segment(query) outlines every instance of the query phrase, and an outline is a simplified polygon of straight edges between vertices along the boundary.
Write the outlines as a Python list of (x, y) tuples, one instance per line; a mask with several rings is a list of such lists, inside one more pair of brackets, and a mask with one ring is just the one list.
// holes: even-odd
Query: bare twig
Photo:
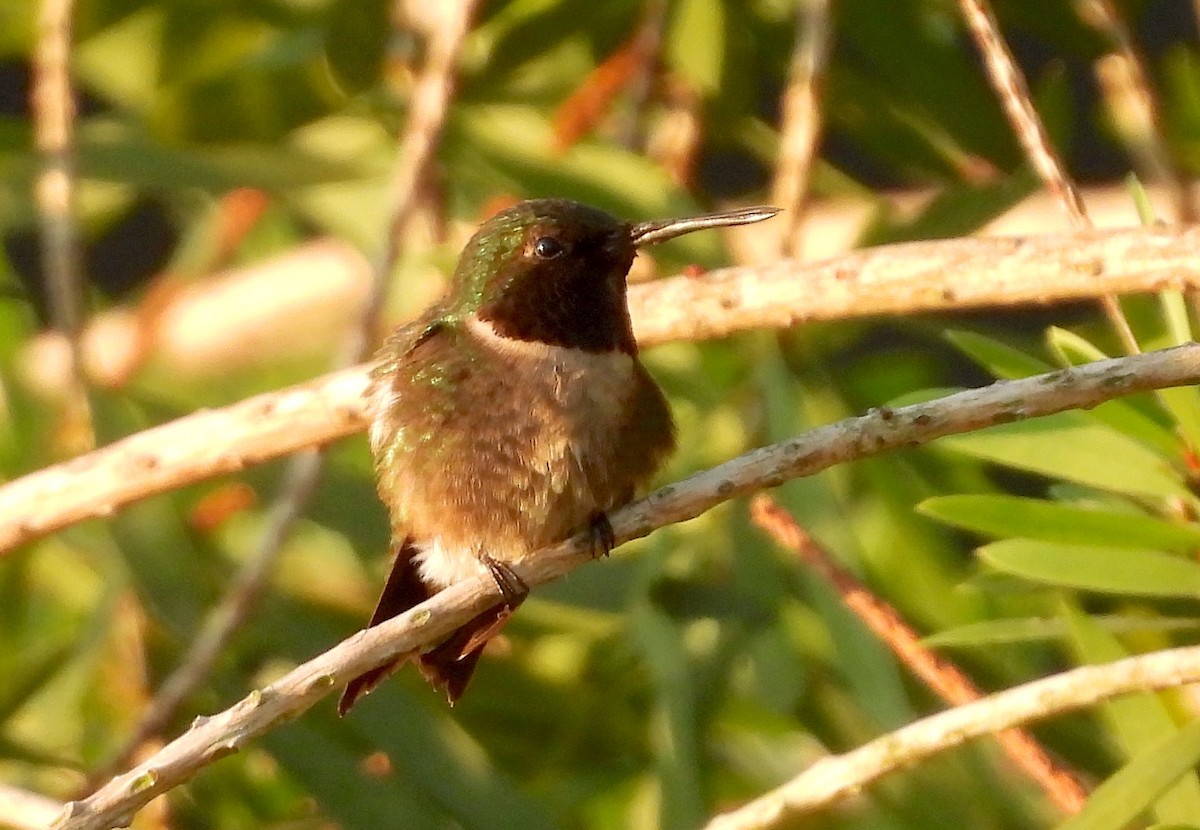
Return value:
[[(1025, 78), (1003, 38), (991, 8), (984, 0), (958, 0), (962, 13), (983, 56), (989, 78), (1022, 145), (1029, 160), (1046, 186), (1058, 199), (1066, 211), (1074, 228), (1081, 231), (1092, 226), (1079, 193), (1052, 145), (1030, 97)], [(1114, 294), (1105, 294), (1100, 297), (1102, 307), (1127, 351), (1136, 355), (1139, 346)]]
[(1134, 45), (1128, 28), (1111, 0), (1075, 0), (1076, 9), (1081, 19), (1101, 33), (1111, 43), (1111, 51), (1096, 62), (1095, 73), (1117, 133), (1126, 145), (1141, 175), (1148, 181), (1161, 183), (1168, 191), (1174, 208), (1175, 220), (1182, 223), (1195, 222), (1200, 215), (1189, 183), (1172, 159), (1164, 137), (1160, 108), (1143, 62)]
[(654, 82), (658, 73), (664, 28), (668, 9), (668, 0), (651, 0), (643, 5), (643, 16), (635, 36), (639, 44), (639, 62), (634, 71), (629, 87), (630, 104), (628, 114), (618, 129), (618, 140), (628, 149), (633, 150), (640, 146), (643, 135), (643, 119), (654, 90)]
[[(270, 509), (258, 547), (236, 575), (224, 597), (210, 613), (177, 668), (165, 679), (137, 726), (99, 778), (106, 778), (128, 762), (145, 740), (165, 727), (180, 707), (209, 674), (217, 659), (253, 610), (266, 587), (283, 546), (317, 488), (324, 463), (321, 450), (308, 450), (291, 461), (278, 496)], [(475, 0), (439, 5), (440, 15), (429, 27), (431, 40), (427, 61), (414, 93), (411, 113), (399, 151), (391, 185), (392, 204), (385, 241), (373, 271), (372, 284), (358, 321), (337, 361), (340, 368), (353, 366), (366, 358), (375, 345), (391, 273), (400, 249), (401, 237), (419, 202), (419, 184), (427, 174), (453, 91), (453, 72), (461, 46), (468, 30)]]
[[(751, 518), (779, 543), (798, 553), (807, 565), (829, 583), (858, 617), (879, 636), (906, 666), (944, 700), (953, 705), (960, 706), (981, 699), (983, 695), (970, 679), (953, 664), (935, 654), (920, 643), (920, 638), (893, 607), (878, 597), (830, 557), (806, 532), (785, 509), (766, 494), (758, 494), (751, 503)], [(1042, 788), (1048, 798), (1066, 814), (1077, 814), (1087, 801), (1088, 793), (1072, 772), (1056, 763), (1029, 732), (1013, 728), (999, 733), (995, 737), (1011, 760)]]
[[(920, 404), (894, 409), (882, 408), (755, 451), (670, 486), (611, 514), (616, 543), (637, 539), (664, 525), (694, 518), (721, 502), (841, 463), (1022, 417), (1035, 417), (1074, 408), (1087, 408), (1125, 394), (1200, 381), (1200, 345), (1193, 344), (1143, 355), (1113, 359), (1015, 381), (1005, 381)], [(495, 584), (489, 577), (460, 582), (392, 620), (360, 632), (214, 717), (197, 719), (192, 728), (145, 761), (106, 784), (86, 799), (68, 804), (56, 822), (56, 830), (98, 830), (126, 822), (146, 803), (192, 777), (211, 761), (242, 748), (247, 742), (306, 710), (346, 680), (398, 656), (429, 646), (496, 601)], [(590, 559), (591, 539), (586, 532), (515, 564), (516, 575), (532, 588), (561, 576)], [(1139, 688), (1154, 688), (1200, 678), (1200, 651), (1178, 650), (1173, 655), (1195, 654), (1191, 674), (1179, 667), (1168, 673), (1156, 662), (1160, 674), (1142, 673)], [(981, 727), (955, 720), (961, 738), (991, 729), (996, 724), (985, 718)], [(1127, 685), (1109, 684), (1110, 695), (1136, 687)], [(1093, 685), (1104, 673), (1084, 668)], [(1076, 706), (1099, 699), (1085, 691)], [(868, 780), (885, 770), (877, 761)], [(1044, 715), (1054, 711), (1053, 705), (1033, 710)]]
[(0, 784), (0, 828), (12, 828), (12, 830), (45, 830), (62, 810), (63, 805), (42, 795)]
[[(869, 316), (1094, 299), (1098, 292), (1129, 293), (1200, 287), (1200, 227), (1075, 233), (1018, 238), (963, 239), (884, 246), (819, 263), (778, 262), (767, 265), (716, 270), (698, 277), (679, 277), (632, 286), (629, 294), (635, 332), (644, 347), (673, 340), (702, 340), (765, 327), (786, 327), (802, 322)], [(365, 427), (366, 366), (360, 366), (279, 391), (265, 393), (220, 410), (200, 412), (154, 428), (77, 459), (40, 470), (0, 487), (0, 552), (87, 518), (103, 517), (140, 498), (344, 437)]]
[(75, 174), (73, 135), (75, 108), (70, 76), (70, 55), (73, 0), (41, 0), (34, 62), (35, 74), (31, 101), (36, 145), (43, 165), (35, 183), (35, 196), (41, 224), (42, 269), (45, 276), (50, 313), (54, 326), (67, 337), (70, 384), (66, 400), (69, 438), (67, 444), (89, 449), (94, 443), (79, 347), (81, 325), (79, 236), (75, 216)]
[(820, 760), (791, 781), (736, 810), (715, 817), (704, 830), (761, 830), (794, 825), (797, 817), (829, 805), (889, 773), (971, 740), (1129, 693), (1177, 687), (1200, 680), (1200, 647), (1195, 646), (1154, 652), (1109, 663), (1078, 668), (990, 695), (983, 699), (926, 718), (888, 734), (850, 752)]
[(782, 121), (779, 152), (772, 192), (772, 203), (784, 209), (783, 224), (781, 232), (781, 252), (786, 256), (800, 256), (800, 229), (806, 214), (810, 178), (819, 143), (822, 119), (820, 105), (821, 86), (831, 41), (830, 0), (804, 0), (797, 15), (795, 48), (792, 56), (787, 87), (782, 97)]
[(199, 412), (127, 438), (89, 454), (44, 469), (0, 488), (0, 513), (10, 519), (0, 535), (10, 547), (83, 519), (109, 516), (124, 504), (204, 478), (236, 471), (288, 453), (328, 443), (361, 429), (365, 423), (364, 398), (367, 381), (365, 367), (356, 367), (303, 384), (249, 398), (224, 409)]
[[(477, 0), (457, 0), (457, 2), (425, 5), (426, 16), (438, 12), (424, 27), (429, 38), (426, 62), (412, 95), (410, 114), (391, 182), (392, 203), (385, 242), (375, 266), (377, 274), (389, 274), (400, 252), (405, 230), (419, 204), (420, 183), (430, 172), (454, 88), (456, 63), (469, 28)], [(365, 353), (367, 346), (361, 343), (353, 353)], [(374, 304), (381, 305), (384, 297), (380, 295), (373, 299)]]
[(74, 101), (71, 87), (69, 61), (70, 57), (72, 0), (42, 0), (35, 57), (35, 76), (32, 97), (36, 146), (42, 158), (42, 171), (38, 178), (35, 191), (42, 222), (43, 267), (47, 280), (51, 309), (59, 329), (74, 337), (80, 326), (78, 232), (74, 219), (74, 175), (73, 140)]

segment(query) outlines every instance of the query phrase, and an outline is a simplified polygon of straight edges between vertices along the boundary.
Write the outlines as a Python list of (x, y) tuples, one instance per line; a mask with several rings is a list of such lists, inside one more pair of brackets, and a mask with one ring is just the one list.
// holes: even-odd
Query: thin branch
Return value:
[[(852, 611), (877, 635), (910, 670), (944, 700), (952, 705), (961, 706), (981, 699), (984, 695), (965, 674), (952, 663), (923, 646), (918, 635), (892, 606), (873, 594), (867, 587), (834, 561), (806, 532), (785, 509), (766, 494), (760, 494), (751, 501), (751, 518), (780, 544), (798, 553), (806, 565), (828, 582)], [(1024, 730), (1015, 729), (999, 732), (995, 737), (1010, 759), (1042, 788), (1047, 797), (1064, 813), (1072, 815), (1081, 811), (1088, 798), (1088, 793), (1072, 771), (1057, 764), (1031, 734)]]
[[(611, 514), (614, 537), (618, 544), (645, 536), (657, 528), (696, 517), (721, 502), (841, 463), (1022, 417), (1033, 417), (1097, 404), (1127, 394), (1200, 381), (1200, 345), (1189, 345), (1143, 355), (1120, 358), (953, 394), (937, 400), (895, 409), (881, 408), (750, 453), (663, 489)], [(67, 804), (55, 825), (57, 830), (99, 830), (127, 822), (142, 805), (189, 779), (214, 759), (241, 749), (250, 740), (295, 717), (350, 678), (394, 658), (429, 646), (496, 601), (495, 584), (487, 577), (460, 582), (392, 620), (360, 632), (211, 718), (198, 718), (192, 728), (135, 768), (118, 776), (84, 800)], [(559, 577), (588, 561), (591, 544), (588, 532), (517, 562), (514, 572), (533, 588)], [(1176, 666), (1168, 673), (1141, 672), (1139, 688), (1154, 688), (1194, 679)], [(1089, 667), (1090, 695), (1083, 702), (1094, 701), (1100, 673)], [(1200, 679), (1200, 651), (1195, 650), (1195, 679)], [(969, 735), (970, 723), (957, 722), (960, 735)], [(1114, 694), (1130, 687), (1108, 684)], [(988, 731), (993, 723), (985, 720), (978, 731)]]
[(360, 366), (282, 390), (261, 394), (222, 409), (201, 411), (134, 435), (86, 455), (44, 469), (0, 487), (0, 515), (7, 517), (0, 532), (0, 546), (9, 548), (84, 519), (107, 517), (128, 503), (208, 477), (233, 472), (299, 450), (322, 445), (360, 430), (365, 424), (364, 399), (367, 383), (366, 368)]
[[(695, 278), (683, 276), (632, 286), (629, 297), (636, 335), (644, 347), (673, 340), (703, 340), (766, 327), (786, 327), (803, 322), (993, 307), (1008, 307), (1095, 298), (1100, 291), (1117, 294), (1200, 287), (1200, 227), (1138, 229), (1007, 238), (962, 239), (883, 246), (815, 264), (785, 260), (761, 266), (720, 269)], [(0, 487), (0, 553), (84, 519), (105, 517), (137, 499), (348, 436), (365, 427), (366, 366), (359, 366), (279, 391), (264, 393), (222, 409), (199, 412), (145, 431), (87, 455), (33, 473)]]
[(1161, 183), (1168, 191), (1172, 202), (1175, 221), (1182, 223), (1196, 222), (1200, 215), (1190, 184), (1172, 159), (1165, 139), (1160, 108), (1143, 61), (1134, 45), (1128, 28), (1112, 0), (1074, 0), (1078, 15), (1107, 39), (1112, 50), (1094, 63), (1094, 70), (1116, 132), (1126, 145), (1140, 174), (1148, 181)]
[(63, 805), (54, 800), (38, 794), (6, 785), (0, 784), (0, 828), (12, 828), (12, 830), (44, 830), (63, 809)]
[(1081, 230), (1090, 226), (1083, 200), (1054, 148), (1032, 101), (1026, 81), (1002, 35), (989, 5), (983, 0), (959, 0), (960, 9), (983, 57), (989, 78), (1022, 145), (1029, 160), (1047, 187), (1063, 205), (1074, 227)]
[[(324, 464), (321, 450), (308, 450), (291, 461), (276, 499), (267, 514), (266, 523), (255, 552), (240, 569), (223, 598), (205, 618), (203, 625), (176, 669), (166, 678), (125, 743), (95, 779), (103, 780), (128, 763), (145, 740), (163, 730), (189, 696), (205, 681), (223, 650), (252, 613), (268, 583), (282, 548), (316, 491)], [(401, 237), (419, 202), (419, 184), (428, 173), (453, 91), (453, 71), (470, 23), (476, 0), (440, 4), (437, 18), (430, 27), (430, 44), (427, 61), (413, 95), (412, 111), (399, 150), (391, 184), (391, 207), (385, 242), (373, 270), (372, 283), (355, 328), (351, 332), (337, 361), (339, 368), (352, 367), (365, 359), (375, 346), (390, 276), (400, 249)]]
[(78, 231), (74, 219), (74, 183), (73, 126), (75, 110), (70, 78), (70, 59), (72, 0), (42, 0), (34, 61), (35, 73), (31, 100), (37, 149), (42, 158), (42, 169), (34, 187), (41, 220), (43, 266), (56, 327), (73, 338), (80, 328)]
[(40, 217), (42, 262), (50, 313), (54, 327), (65, 335), (68, 345), (69, 375), (71, 381), (66, 400), (70, 445), (88, 448), (95, 444), (79, 346), (79, 337), (82, 325), (79, 234), (75, 218), (75, 166), (73, 139), (75, 108), (70, 76), (70, 57), (73, 0), (42, 0), (39, 17), (34, 59), (34, 82), (31, 99), (36, 149), (41, 157), (41, 170), (35, 182), (35, 199)]
[(781, 235), (781, 252), (786, 256), (800, 256), (800, 230), (806, 214), (810, 178), (820, 139), (822, 120), (820, 97), (823, 78), (831, 43), (830, 0), (803, 0), (796, 20), (796, 42), (790, 65), (788, 84), (782, 97), (782, 121), (780, 142), (771, 202), (785, 210)]
[[(959, 0), (961, 11), (984, 59), (989, 78), (1024, 149), (1027, 157), (1047, 188), (1060, 201), (1076, 230), (1090, 229), (1092, 225), (1078, 191), (1053, 147), (1030, 96), (1025, 79), (1002, 35), (990, 6), (983, 0)], [(1114, 294), (1105, 294), (1100, 297), (1102, 307), (1127, 351), (1134, 355), (1140, 350), (1132, 331)]]
[(1176, 687), (1200, 681), (1200, 646), (1158, 651), (1105, 664), (1086, 666), (999, 692), (981, 700), (922, 719), (842, 755), (822, 759), (784, 785), (735, 810), (715, 817), (704, 830), (756, 830), (795, 825), (797, 817), (830, 805), (887, 774), (974, 739), (1127, 694)]
[[(457, 2), (425, 5), (425, 13), (432, 16), (424, 27), (429, 38), (426, 61), (413, 92), (409, 117), (391, 183), (392, 203), (385, 243), (375, 264), (377, 274), (389, 275), (400, 253), (405, 231), (419, 204), (420, 185), (431, 169), (454, 89), (456, 65), (478, 0), (457, 0)], [(384, 298), (381, 294), (372, 301), (381, 306)], [(359, 351), (365, 354), (366, 348), (364, 344)]]

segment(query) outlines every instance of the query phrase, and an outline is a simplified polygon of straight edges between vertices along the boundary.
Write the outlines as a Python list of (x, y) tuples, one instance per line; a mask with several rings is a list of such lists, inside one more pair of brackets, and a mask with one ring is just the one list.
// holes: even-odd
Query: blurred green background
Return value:
[[(327, 703), (208, 770), (137, 819), (135, 826), (191, 828), (686, 828), (784, 781), (825, 753), (844, 751), (940, 707), (817, 579), (753, 528), (741, 501), (662, 531), (533, 595), (507, 630), (509, 646), (485, 657), (468, 696), (452, 711), (409, 669), (339, 720)], [(79, 179), (94, 429), (99, 443), (326, 371), (363, 291), (364, 271), (385, 227), (386, 183), (427, 39), (379, 0), (84, 0), (74, 15)], [(829, 550), (989, 690), (1076, 665), (1198, 640), (1200, 400), (1191, 388), (989, 431), (838, 468), (775, 493)], [(470, 228), (506, 199), (569, 195), (635, 220), (769, 199), (798, 4), (785, 0), (518, 0), (482, 3), (462, 55), (458, 87), (430, 179), (394, 272), (387, 316), (396, 321), (429, 302)], [(0, 556), (0, 782), (70, 799), (111, 759), (259, 537), (282, 463), (179, 489)], [(853, 245), (971, 234), (1037, 189), (951, 0), (832, 0), (833, 49), (822, 98), (826, 129), (813, 179), (813, 224), (828, 204), (856, 205)], [(672, 398), (682, 446), (659, 480), (669, 482), (763, 444), (894, 400), (1090, 360), (1119, 346), (1093, 305), (1036, 310), (855, 321), (648, 349), (644, 359)], [(385, 571), (386, 519), (375, 499), (365, 440), (337, 444), (319, 490), (256, 611), (163, 738), (351, 634), (366, 620)], [(61, 364), (47, 326), (31, 186), (37, 169), (28, 104), (36, 2), (0, 3), (0, 380), (0, 465), (10, 479), (60, 459), (79, 443), (61, 412)], [(1068, 0), (995, 3), (1056, 144), (1086, 187), (1113, 186), (1129, 217), (1139, 189), (1122, 184), (1137, 159), (1093, 70), (1112, 45)], [(1062, 819), (991, 744), (979, 743), (893, 776), (804, 826), (860, 828), (1032, 828)], [(1200, 60), (1194, 6), (1182, 0), (1117, 3), (1147, 61), (1170, 159), (1187, 176), (1200, 170)], [(1038, 726), (1036, 735), (1091, 784), (1163, 755), (1156, 743), (1196, 717), (1193, 695), (1140, 696)], [(1128, 814), (1168, 826), (1200, 825), (1200, 779), (1193, 775), (1117, 790), (1127, 813), (1091, 817), (1093, 827), (1125, 827)], [(769, 223), (734, 246), (703, 234), (664, 248), (642, 275), (777, 257)], [(1162, 295), (1125, 304), (1143, 349), (1191, 340), (1196, 317), (1180, 295)], [(660, 34), (651, 56), (607, 99), (594, 74), (649, 23)], [(334, 251), (330, 284), (309, 267), (314, 250)], [(601, 113), (574, 130), (590, 93)], [(1067, 227), (1052, 209), (1043, 230)]]

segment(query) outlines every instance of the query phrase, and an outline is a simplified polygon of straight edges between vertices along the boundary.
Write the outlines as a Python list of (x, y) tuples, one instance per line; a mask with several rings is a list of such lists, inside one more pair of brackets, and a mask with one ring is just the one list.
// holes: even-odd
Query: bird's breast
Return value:
[(395, 531), (406, 533), (441, 551), (486, 551), (499, 559), (514, 559), (580, 529), (595, 512), (611, 509), (632, 488), (627, 473), (612, 462), (634, 389), (636, 358), (622, 351), (596, 352), (501, 337), (485, 322), (472, 318), (440, 344), (425, 343), (376, 385), (373, 404), (376, 411), (371, 436), (379, 470), (380, 493), (391, 512)]

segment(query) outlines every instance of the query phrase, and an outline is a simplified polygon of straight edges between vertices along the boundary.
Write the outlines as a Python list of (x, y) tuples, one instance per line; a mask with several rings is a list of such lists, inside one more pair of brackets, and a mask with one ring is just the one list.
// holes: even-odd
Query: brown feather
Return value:
[[(373, 627), (404, 612), (431, 597), (435, 592), (421, 580), (415, 557), (419, 552), (410, 538), (406, 538), (400, 545), (385, 585), (367, 627)], [(407, 660), (407, 656), (401, 656), (362, 674), (350, 681), (339, 700), (337, 708), (339, 716), (347, 714), (359, 698), (371, 691)]]

